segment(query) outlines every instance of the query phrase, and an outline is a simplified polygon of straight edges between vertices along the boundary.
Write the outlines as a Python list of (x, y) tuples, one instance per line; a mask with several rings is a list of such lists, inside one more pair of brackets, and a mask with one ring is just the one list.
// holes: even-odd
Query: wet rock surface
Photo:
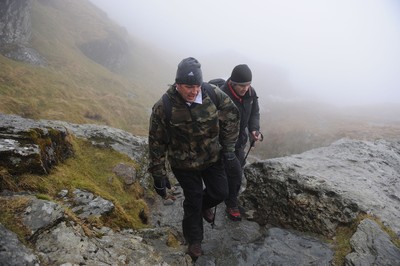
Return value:
[(345, 224), (351, 222), (361, 212), (375, 215), (381, 219), (385, 225), (393, 229), (399, 237), (400, 233), (400, 142), (380, 140), (375, 142), (342, 139), (327, 147), (316, 149), (297, 155), (273, 159), (255, 163), (246, 167), (245, 172), (247, 179), (247, 189), (244, 193), (243, 197), (245, 204), (252, 206), (257, 210), (255, 214), (257, 221), (270, 223), (289, 228), (295, 228), (302, 231), (309, 231), (328, 236), (332, 235), (338, 224)]
[(357, 231), (350, 240), (353, 250), (354, 251), (346, 256), (346, 265), (400, 265), (400, 249), (395, 246), (391, 241), (389, 235), (385, 232), (373, 221), (369, 219), (365, 219), (360, 224)]

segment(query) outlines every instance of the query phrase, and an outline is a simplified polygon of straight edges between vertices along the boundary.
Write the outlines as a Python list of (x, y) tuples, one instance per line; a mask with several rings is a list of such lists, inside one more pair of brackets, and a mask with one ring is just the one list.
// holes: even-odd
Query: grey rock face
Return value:
[(31, 203), (25, 211), (23, 215), (23, 222), (31, 231), (33, 235), (37, 230), (42, 228), (47, 227), (53, 224), (63, 217), (64, 211), (60, 205), (50, 201), (45, 200), (41, 200), (34, 197), (30, 197), (31, 199)]
[(25, 247), (18, 239), (15, 233), (8, 230), (0, 223), (0, 265), (8, 266), (19, 265), (25, 265), (30, 266), (39, 265), (39, 261), (37, 257), (33, 252), (33, 251)]
[(5, 56), (14, 60), (21, 61), (37, 65), (42, 65), (46, 64), (44, 59), (37, 51), (30, 47), (31, 33), (31, 17), (30, 12), (32, 4), (32, 0), (22, 0), (16, 1), (8, 0), (0, 1), (0, 53)]
[(0, 114), (0, 165), (6, 168), (10, 173), (15, 174), (30, 173), (43, 174), (48, 173), (53, 166), (64, 160), (72, 154), (72, 146), (67, 140), (68, 133), (65, 127), (59, 126), (50, 127), (43, 123), (29, 119), (24, 119), (18, 116)]
[(54, 128), (62, 127), (68, 129), (68, 131), (78, 137), (88, 139), (95, 146), (111, 148), (119, 152), (127, 155), (131, 158), (139, 162), (143, 162), (147, 157), (146, 151), (147, 149), (147, 138), (134, 136), (126, 131), (102, 125), (86, 124), (74, 124), (61, 121), (40, 120), (39, 122), (50, 127), (56, 127)]
[(0, 2), (0, 43), (2, 44), (6, 43), (10, 44), (11, 43), (28, 44), (30, 40), (31, 36), (31, 20), (30, 11), (32, 3), (32, 0), (21, 0), (19, 1), (5, 0)]
[(62, 222), (55, 228), (40, 235), (36, 242), (36, 247), (44, 263), (48, 265), (59, 265), (68, 263), (74, 265), (160, 265), (162, 259), (152, 247), (143, 243), (143, 239), (137, 236), (131, 231), (123, 231), (116, 234), (109, 230), (103, 237), (95, 238), (88, 238), (80, 227), (66, 222)]
[(102, 39), (95, 40), (85, 43), (80, 46), (81, 51), (89, 58), (101, 65), (112, 71), (117, 72), (121, 71), (127, 64), (131, 56), (129, 50), (129, 44), (120, 37), (114, 34), (106, 38)]
[(333, 235), (334, 231), (338, 224), (351, 222), (359, 212), (371, 213), (380, 217), (385, 224), (400, 234), (400, 142), (376, 141), (378, 142), (356, 141), (343, 139), (327, 147), (313, 150), (298, 155), (268, 160), (252, 164), (245, 168), (245, 174), (247, 178), (247, 188), (243, 195), (243, 199), (246, 204), (257, 210), (255, 214), (256, 220), (261, 223), (270, 223), (303, 231), (310, 231), (329, 236)]
[[(328, 266), (331, 265), (333, 258), (333, 252), (330, 246), (313, 237), (302, 236), (298, 233), (285, 230), (278, 228), (272, 228), (267, 231), (266, 236), (251, 243), (245, 244), (241, 243), (236, 246), (231, 247), (230, 252), (226, 252), (224, 257), (216, 257), (215, 261), (215, 265), (274, 265), (311, 265), (320, 266), (324, 265)], [(211, 265), (206, 263), (206, 257), (200, 259), (196, 264), (203, 265)]]
[(345, 265), (356, 265), (360, 266), (365, 265), (374, 265), (378, 266), (391, 265), (400, 265), (400, 249), (395, 246), (390, 240), (389, 235), (385, 232), (373, 221), (369, 219), (365, 219), (360, 224), (356, 232), (352, 237), (350, 241), (353, 249), (353, 252), (346, 256)]
[(133, 184), (136, 178), (136, 169), (132, 167), (121, 163), (119, 164), (113, 168), (113, 172), (119, 177), (121, 177), (126, 185), (130, 185)]
[(111, 211), (115, 208), (113, 203), (98, 196), (96, 197), (92, 193), (78, 189), (73, 192), (74, 196), (72, 200), (74, 203), (74, 207), (71, 209), (76, 213), (78, 213), (79, 218), (87, 218), (91, 216), (98, 217)]
[(0, 53), (4, 56), (14, 60), (28, 63), (34, 65), (42, 66), (47, 64), (46, 60), (34, 49), (28, 46), (26, 46), (19, 44), (6, 44), (0, 46)]

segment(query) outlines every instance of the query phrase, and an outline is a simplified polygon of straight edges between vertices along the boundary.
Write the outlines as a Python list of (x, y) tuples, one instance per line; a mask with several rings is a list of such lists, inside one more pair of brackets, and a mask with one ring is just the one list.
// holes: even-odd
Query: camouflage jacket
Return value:
[(172, 109), (171, 117), (169, 126), (166, 125), (166, 117), (162, 99), (155, 103), (153, 107), (150, 119), (149, 134), (149, 156), (150, 160), (149, 171), (153, 176), (166, 176), (166, 157), (172, 168), (187, 170), (202, 170), (206, 168), (219, 160), (221, 152), (234, 152), (239, 130), (239, 111), (231, 99), (214, 85), (210, 85), (216, 91), (217, 107), (212, 101), (205, 91), (203, 83), (202, 88), (202, 104), (198, 104), (194, 103), (188, 106), (178, 92), (174, 84), (166, 91), (171, 103)]

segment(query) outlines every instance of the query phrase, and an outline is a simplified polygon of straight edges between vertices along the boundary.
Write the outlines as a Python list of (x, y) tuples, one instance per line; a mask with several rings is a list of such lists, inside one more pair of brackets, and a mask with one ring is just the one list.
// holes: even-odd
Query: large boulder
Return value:
[(245, 174), (247, 178), (247, 188), (243, 195), (244, 203), (256, 210), (255, 219), (262, 224), (272, 223), (287, 228), (294, 228), (298, 230), (313, 232), (327, 236), (333, 236), (338, 225), (352, 223), (360, 212), (377, 216), (388, 226), (400, 236), (400, 141), (389, 142), (382, 140), (374, 142), (342, 139), (327, 147), (316, 149), (296, 155), (268, 160), (252, 164), (245, 168)]
[(34, 120), (22, 118), (18, 116), (0, 114), (0, 166), (6, 169), (11, 174), (16, 175), (25, 173), (42, 174), (48, 173), (53, 166), (63, 161), (73, 154), (72, 145), (69, 140), (69, 134), (66, 128), (62, 126), (54, 126), (50, 127), (45, 124)]

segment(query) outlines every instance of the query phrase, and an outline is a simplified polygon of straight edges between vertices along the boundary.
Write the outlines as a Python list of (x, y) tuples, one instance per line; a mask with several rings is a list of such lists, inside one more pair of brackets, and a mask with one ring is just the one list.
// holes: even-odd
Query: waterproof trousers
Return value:
[(184, 213), (182, 224), (184, 238), (188, 244), (201, 243), (203, 239), (203, 221), (202, 210), (208, 209), (213, 207), (224, 201), (228, 195), (228, 185), (224, 167), (220, 161), (202, 171), (190, 171), (186, 170), (172, 169), (175, 176), (183, 190), (184, 196), (185, 198), (183, 203)]
[(243, 166), (245, 165), (244, 158), (245, 156), (244, 147), (235, 151), (235, 154), (238, 159), (241, 165), (237, 165), (236, 169), (230, 169), (226, 168), (226, 173), (228, 181), (229, 192), (228, 197), (225, 201), (226, 206), (230, 208), (234, 207), (238, 207), (238, 199), (240, 188), (241, 188), (243, 172)]

